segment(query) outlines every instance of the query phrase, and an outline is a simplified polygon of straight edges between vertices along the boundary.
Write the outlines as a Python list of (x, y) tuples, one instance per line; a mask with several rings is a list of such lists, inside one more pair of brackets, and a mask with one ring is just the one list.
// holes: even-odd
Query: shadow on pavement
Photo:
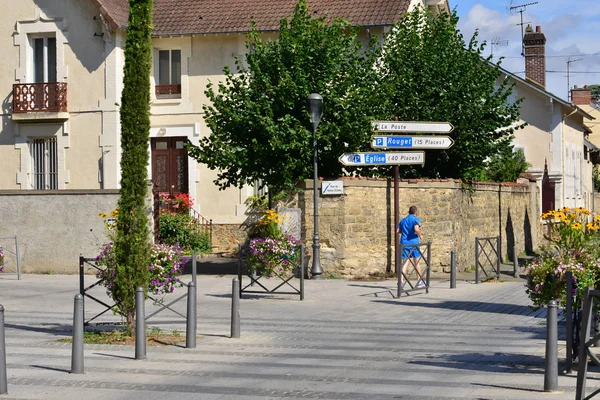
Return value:
[(529, 306), (500, 303), (493, 303), (474, 301), (444, 301), (433, 303), (409, 302), (401, 302), (385, 300), (372, 300), (375, 302), (387, 303), (407, 307), (417, 307), (441, 309), (446, 309), (470, 311), (486, 313), (509, 314), (528, 316), (539, 318), (545, 318), (545, 313), (538, 310), (534, 311)]
[(540, 356), (522, 354), (508, 353), (480, 354), (482, 353), (466, 353), (464, 354), (446, 354), (438, 356), (424, 357), (429, 359), (414, 360), (408, 363), (418, 365), (429, 366), (486, 372), (513, 373), (525, 373), (530, 374), (535, 373), (544, 374), (544, 357)]
[(53, 324), (48, 327), (34, 326), (21, 325), (6, 323), (4, 326), (9, 329), (13, 329), (18, 330), (36, 332), (57, 335), (63, 336), (72, 334), (72, 325)]
[[(238, 258), (211, 257), (206, 257), (196, 259), (196, 270), (198, 275), (237, 275), (238, 267)], [(192, 263), (190, 261), (185, 264), (183, 274), (192, 274)]]

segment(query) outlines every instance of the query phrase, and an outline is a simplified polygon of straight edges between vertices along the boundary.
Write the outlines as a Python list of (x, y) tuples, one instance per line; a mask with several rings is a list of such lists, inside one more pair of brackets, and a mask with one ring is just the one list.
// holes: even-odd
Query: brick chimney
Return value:
[(586, 85), (582, 88), (578, 88), (576, 84), (571, 91), (571, 102), (576, 105), (589, 105), (593, 101), (591, 89)]
[(541, 31), (541, 27), (536, 25), (536, 30), (534, 33), (531, 25), (528, 25), (523, 40), (523, 46), (525, 62), (526, 79), (530, 80), (545, 88), (546, 84), (546, 77), (545, 48), (546, 40), (545, 36)]

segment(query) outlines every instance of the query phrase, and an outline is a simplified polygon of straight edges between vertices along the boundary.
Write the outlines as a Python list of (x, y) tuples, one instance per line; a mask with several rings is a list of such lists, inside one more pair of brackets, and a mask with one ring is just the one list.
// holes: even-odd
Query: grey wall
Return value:
[(99, 252), (101, 245), (107, 241), (105, 234), (103, 220), (97, 215), (102, 212), (108, 213), (116, 207), (119, 195), (117, 190), (74, 190), (52, 191), (0, 191), (0, 237), (18, 235), (22, 273), (62, 273), (73, 274), (78, 273), (78, 258), (80, 254), (86, 257), (95, 257)]

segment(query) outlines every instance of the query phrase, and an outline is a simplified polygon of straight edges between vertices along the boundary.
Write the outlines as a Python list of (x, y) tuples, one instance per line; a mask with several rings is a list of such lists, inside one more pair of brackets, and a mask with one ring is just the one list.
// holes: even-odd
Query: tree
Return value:
[(530, 165), (526, 160), (523, 150), (519, 149), (515, 152), (511, 148), (507, 148), (491, 157), (486, 164), (486, 175), (489, 180), (497, 182), (512, 182), (516, 181), (520, 174), (526, 172)]
[(148, 267), (151, 244), (144, 201), (147, 193), (147, 172), (149, 157), (148, 150), (150, 122), (149, 117), (151, 58), (152, 45), (151, 40), (153, 0), (129, 0), (129, 19), (125, 41), (125, 64), (120, 116), (122, 130), (121, 137), (122, 154), (121, 159), (121, 168), (122, 174), (115, 240), (116, 274), (113, 297), (120, 302), (120, 309), (127, 319), (128, 330), (132, 332), (134, 328), (135, 308), (135, 292), (137, 287), (147, 287)]
[(476, 32), (467, 44), (457, 28), (458, 18), (456, 14), (435, 16), (422, 9), (415, 9), (394, 25), (386, 37), (380, 67), (382, 75), (381, 98), (386, 101), (388, 119), (415, 121), (448, 121), (456, 128), (450, 135), (456, 142), (451, 149), (443, 151), (428, 151), (424, 167), (402, 168), (404, 175), (437, 178), (454, 178), (473, 179), (479, 170), (485, 168), (485, 160), (493, 155), (509, 151), (511, 138), (519, 119), (519, 100), (511, 105), (508, 100), (514, 85), (506, 78), (498, 84), (500, 75), (499, 64), (491, 64), (491, 56), (484, 60), (483, 54), (485, 43), (479, 45)]
[(593, 99), (600, 100), (600, 85), (598, 84), (595, 84), (587, 86), (591, 89)]
[(376, 75), (372, 67), (375, 55), (373, 42), (364, 48), (357, 36), (358, 28), (351, 27), (347, 21), (337, 20), (328, 25), (324, 17), (312, 19), (305, 0), (299, 0), (292, 18), (281, 20), (279, 37), (272, 41), (263, 41), (254, 27), (247, 38), (248, 53), (245, 57), (246, 65), (239, 58), (236, 62), (237, 75), (225, 67), (225, 81), (218, 84), (217, 89), (211, 83), (205, 92), (212, 104), (204, 106), (205, 120), (212, 134), (201, 141), (198, 147), (188, 146), (190, 156), (218, 171), (217, 185), (221, 188), (232, 186), (239, 187), (259, 181), (267, 185), (273, 192), (293, 188), (297, 182), (310, 177), (313, 169), (312, 152), (312, 132), (306, 108), (307, 96), (315, 91), (324, 97), (324, 113), (317, 134), (319, 146), (319, 172), (321, 176), (338, 176), (343, 173), (338, 157), (347, 150), (369, 149), (370, 121), (380, 108), (379, 103), (373, 94)]

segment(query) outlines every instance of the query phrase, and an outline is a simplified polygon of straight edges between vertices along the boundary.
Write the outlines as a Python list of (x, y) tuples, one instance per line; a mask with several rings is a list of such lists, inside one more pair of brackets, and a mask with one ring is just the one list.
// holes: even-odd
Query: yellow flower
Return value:
[(571, 225), (572, 228), (576, 230), (581, 230), (582, 228), (582, 224), (580, 223), (575, 223)]

